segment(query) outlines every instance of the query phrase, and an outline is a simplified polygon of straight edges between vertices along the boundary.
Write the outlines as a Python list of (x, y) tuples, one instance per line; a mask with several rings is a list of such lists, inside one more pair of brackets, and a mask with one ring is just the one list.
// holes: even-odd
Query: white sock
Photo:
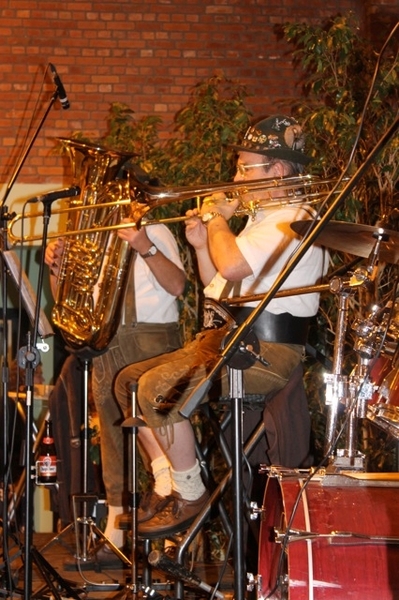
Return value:
[(173, 490), (179, 493), (182, 497), (184, 499), (192, 501), (200, 498), (206, 489), (204, 485), (200, 474), (201, 470), (198, 460), (197, 459), (195, 465), (191, 468), (185, 471), (174, 471), (171, 467), (171, 473)]
[(160, 456), (151, 462), (151, 466), (155, 482), (154, 490), (159, 496), (165, 497), (171, 494), (172, 490), (172, 483), (170, 471), (170, 464), (166, 456)]
[(123, 546), (124, 540), (124, 531), (119, 529), (115, 529), (115, 517), (123, 513), (124, 511), (122, 506), (114, 506), (108, 505), (108, 515), (106, 527), (104, 533), (105, 537), (117, 547), (120, 548)]

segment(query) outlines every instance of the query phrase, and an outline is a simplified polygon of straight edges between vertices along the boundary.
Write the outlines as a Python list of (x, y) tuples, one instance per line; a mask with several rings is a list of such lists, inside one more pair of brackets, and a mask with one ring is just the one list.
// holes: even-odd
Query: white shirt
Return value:
[[(138, 322), (157, 323), (168, 323), (178, 321), (179, 315), (177, 301), (175, 296), (169, 293), (159, 284), (148, 265), (147, 261), (137, 254), (134, 260), (134, 284), (136, 303), (136, 317)], [(147, 225), (147, 236), (156, 247), (169, 259), (180, 268), (184, 270), (180, 257), (176, 240), (168, 228), (162, 224)]]
[[(228, 295), (237, 295), (241, 296), (257, 294), (266, 294), (282, 271), (288, 260), (297, 248), (301, 240), (290, 227), (290, 223), (297, 220), (309, 219), (309, 213), (300, 206), (290, 206), (282, 208), (271, 208), (258, 211), (253, 221), (250, 216), (247, 223), (235, 241), (254, 273), (242, 280), (238, 294), (231, 290)], [(328, 253), (320, 247), (312, 246), (306, 253), (281, 287), (282, 290), (314, 285), (326, 274), (328, 267)], [(272, 299), (265, 308), (276, 315), (287, 312), (294, 316), (309, 317), (316, 314), (319, 306), (319, 293), (312, 293)], [(223, 297), (226, 281), (218, 272), (204, 291), (205, 296), (217, 300)], [(246, 303), (246, 306), (256, 306), (258, 302)]]

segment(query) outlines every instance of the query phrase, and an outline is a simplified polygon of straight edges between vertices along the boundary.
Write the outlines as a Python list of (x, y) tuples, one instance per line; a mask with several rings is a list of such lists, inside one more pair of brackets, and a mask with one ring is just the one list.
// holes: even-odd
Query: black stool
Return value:
[[(184, 565), (188, 549), (207, 521), (217, 511), (228, 535), (238, 535), (243, 536), (243, 523), (232, 523), (223, 497), (233, 479), (233, 453), (240, 451), (241, 457), (241, 465), (247, 464), (248, 483), (251, 488), (251, 474), (249, 470), (260, 464), (276, 464), (274, 457), (278, 455), (283, 457), (281, 466), (294, 467), (309, 467), (310, 418), (303, 378), (303, 368), (301, 363), (293, 372), (287, 385), (281, 391), (269, 396), (247, 394), (235, 404), (236, 399), (228, 398), (220, 398), (218, 403), (205, 403), (199, 407), (209, 422), (213, 432), (214, 445), (219, 448), (227, 466), (227, 471), (220, 482), (215, 484), (209, 465), (209, 457), (213, 448), (197, 444), (197, 455), (203, 470), (203, 476), (206, 486), (213, 490), (209, 501), (186, 532), (183, 540), (179, 543), (175, 560), (175, 568), (168, 568), (168, 561), (163, 561), (158, 554), (151, 553), (149, 557), (150, 564), (164, 569), (172, 575), (179, 577), (179, 565), (182, 570), (181, 580), (188, 580)], [(233, 481), (234, 493), (241, 495), (248, 528), (245, 533), (252, 530), (255, 537), (253, 514), (250, 497), (251, 489), (241, 490), (242, 478), (238, 483)], [(288, 444), (278, 438), (290, 437), (289, 431), (280, 432), (283, 425), (280, 413), (286, 414), (286, 428), (290, 429), (290, 424), (300, 425), (299, 439)], [(234, 447), (237, 440), (231, 438), (231, 433), (235, 434), (235, 420), (243, 420), (242, 447)], [(180, 600), (184, 597), (183, 582), (176, 580), (175, 597)], [(235, 577), (245, 578), (245, 573), (239, 572)], [(272, 441), (272, 445), (268, 445), (267, 433)], [(266, 488), (266, 479), (262, 488)], [(220, 414), (219, 406), (223, 408)]]

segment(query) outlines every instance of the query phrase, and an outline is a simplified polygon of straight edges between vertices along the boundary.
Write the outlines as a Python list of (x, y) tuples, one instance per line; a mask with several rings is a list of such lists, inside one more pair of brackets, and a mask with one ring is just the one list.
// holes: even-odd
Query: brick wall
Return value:
[(253, 97), (247, 100), (256, 115), (269, 113), (281, 99), (298, 95), (296, 84), (298, 77), (293, 71), (289, 49), (274, 33), (274, 25), (287, 21), (318, 20), (353, 10), (361, 20), (364, 16), (363, 0), (209, 0), (205, 2), (198, 0), (119, 0), (115, 2), (96, 0), (47, 1), (43, 0), (3, 0), (0, 12), (0, 182), (7, 182), (19, 161), (21, 143), (27, 135), (29, 140), (48, 108), (54, 89), (49, 73), (42, 81), (49, 61), (55, 65), (66, 90), (70, 104), (69, 110), (62, 110), (58, 101), (50, 108), (48, 115), (18, 178), (18, 182), (38, 184), (60, 182), (64, 173), (62, 159), (53, 153), (55, 138), (79, 130), (95, 134), (104, 133), (110, 104), (115, 101), (127, 103), (139, 115), (157, 114), (163, 118), (162, 136), (167, 137), (175, 113), (187, 100), (192, 86), (219, 71), (246, 84)]

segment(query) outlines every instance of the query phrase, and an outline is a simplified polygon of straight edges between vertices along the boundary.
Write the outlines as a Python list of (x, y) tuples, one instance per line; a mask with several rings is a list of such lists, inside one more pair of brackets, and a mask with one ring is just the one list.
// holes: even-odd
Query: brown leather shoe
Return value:
[(154, 491), (144, 494), (141, 500), (137, 515), (137, 522), (140, 523), (145, 522), (149, 520), (159, 512), (163, 510), (172, 500), (172, 496), (170, 495), (166, 497), (161, 496)]
[[(172, 500), (172, 496), (163, 497), (152, 490), (144, 494), (140, 502), (140, 505), (137, 512), (137, 522), (139, 523), (147, 521), (160, 511)], [(127, 513), (122, 513), (115, 518), (115, 528), (124, 530), (128, 530), (132, 528), (132, 516), (131, 511)]]
[(139, 524), (138, 529), (139, 536), (150, 539), (167, 536), (187, 529), (202, 509), (209, 499), (209, 492), (206, 490), (199, 499), (192, 501), (183, 499), (177, 492), (173, 492), (170, 497), (170, 501), (163, 510), (154, 515), (154, 517), (144, 522)]

